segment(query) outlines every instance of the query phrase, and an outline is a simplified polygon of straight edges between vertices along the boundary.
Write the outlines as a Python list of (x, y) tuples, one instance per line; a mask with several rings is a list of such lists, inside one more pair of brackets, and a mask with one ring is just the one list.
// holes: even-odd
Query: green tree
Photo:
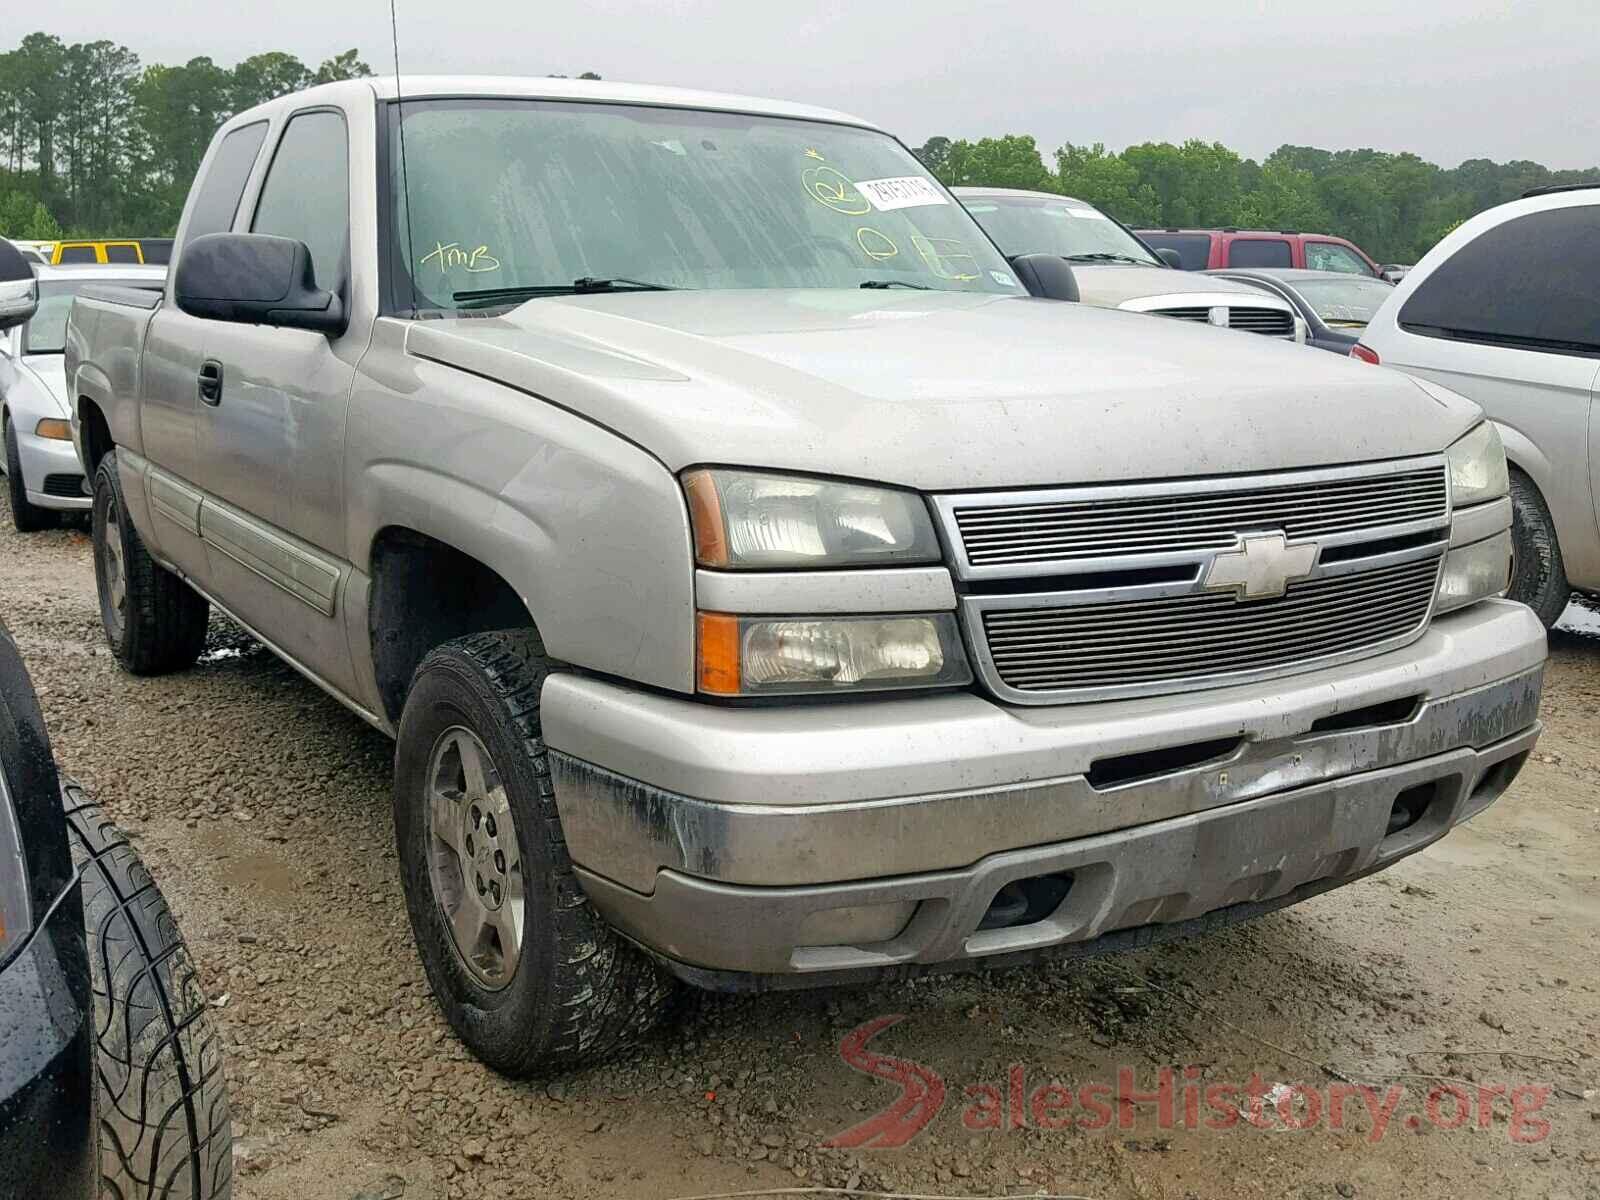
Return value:
[(369, 66), (359, 58), (358, 49), (352, 48), (322, 62), (310, 82), (318, 84), (373, 76), (373, 72)]
[(951, 186), (987, 186), (1049, 191), (1055, 190), (1054, 176), (1045, 166), (1034, 138), (1029, 135), (1007, 135), (997, 138), (984, 138), (975, 142), (957, 141), (949, 145), (944, 181)]
[(930, 138), (921, 146), (912, 151), (926, 169), (937, 178), (948, 184), (947, 175), (949, 163), (949, 157), (952, 141), (948, 137), (936, 136)]
[(1159, 220), (1159, 204), (1153, 189), (1142, 181), (1136, 168), (1119, 155), (1107, 152), (1103, 144), (1081, 147), (1069, 143), (1056, 151), (1056, 190), (1094, 205), (1126, 224), (1139, 226)]
[(237, 112), (307, 87), (312, 82), (312, 74), (303, 62), (293, 55), (275, 51), (252, 56), (239, 62), (232, 70), (229, 86), (230, 107)]

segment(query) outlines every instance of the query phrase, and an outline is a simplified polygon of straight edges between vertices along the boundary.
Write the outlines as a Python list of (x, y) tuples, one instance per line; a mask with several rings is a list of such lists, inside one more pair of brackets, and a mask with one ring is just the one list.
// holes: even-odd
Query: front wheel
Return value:
[(56, 527), (59, 520), (56, 512), (37, 506), (27, 499), (20, 457), (20, 450), (14, 424), (8, 419), (4, 425), (5, 470), (13, 524), (18, 533), (28, 533)]
[(1532, 481), (1514, 469), (1509, 476), (1513, 506), (1511, 583), (1507, 596), (1530, 607), (1548, 630), (1561, 617), (1569, 600), (1570, 590), (1553, 521), (1541, 494)]
[(539, 695), (550, 666), (535, 633), (519, 630), (469, 636), (436, 648), (419, 665), (406, 702), (397, 739), (394, 808), (402, 880), (417, 946), (436, 998), (459, 1037), (486, 1064), (511, 1077), (592, 1061), (637, 1040), (669, 1009), (676, 985), (651, 960), (624, 942), (601, 919), (579, 886), (563, 839), (539, 724)]
[(121, 666), (134, 675), (162, 674), (192, 666), (204, 646), (210, 603), (152, 558), (129, 517), (118, 471), (115, 450), (103, 455), (95, 472), (91, 527), (99, 605), (107, 642)]

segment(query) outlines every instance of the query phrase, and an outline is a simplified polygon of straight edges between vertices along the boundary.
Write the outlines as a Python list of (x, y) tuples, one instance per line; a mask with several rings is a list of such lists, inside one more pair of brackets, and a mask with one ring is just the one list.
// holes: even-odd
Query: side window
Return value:
[(113, 243), (105, 245), (106, 262), (116, 264), (136, 264), (141, 261), (136, 247), (132, 244), (120, 243)]
[(1212, 238), (1207, 234), (1174, 234), (1157, 231), (1144, 231), (1138, 235), (1146, 244), (1155, 249), (1172, 249), (1178, 253), (1182, 270), (1201, 271), (1208, 269)]
[(56, 260), (60, 264), (89, 263), (96, 263), (97, 259), (94, 247), (90, 245), (68, 245), (60, 248)]
[(247, 181), (267, 131), (267, 122), (260, 121), (235, 129), (225, 136), (202, 180), (189, 216), (186, 238), (227, 231), (231, 229)]
[(1290, 244), (1286, 240), (1262, 238), (1236, 238), (1228, 244), (1228, 265), (1232, 267), (1292, 267), (1292, 256)]
[(343, 117), (334, 111), (317, 111), (294, 116), (286, 126), (263, 185), (251, 231), (291, 238), (307, 244), (319, 287), (337, 289), (348, 239), (349, 210), (347, 133)]
[(1306, 265), (1307, 269), (1357, 274), (1371, 277), (1371, 269), (1356, 253), (1344, 246), (1334, 243), (1308, 240), (1305, 244)]
[(1415, 334), (1508, 345), (1560, 353), (1600, 354), (1600, 204), (1551, 209), (1504, 221), (1458, 249), (1422, 282), (1404, 304), (1398, 318), (1402, 327)]

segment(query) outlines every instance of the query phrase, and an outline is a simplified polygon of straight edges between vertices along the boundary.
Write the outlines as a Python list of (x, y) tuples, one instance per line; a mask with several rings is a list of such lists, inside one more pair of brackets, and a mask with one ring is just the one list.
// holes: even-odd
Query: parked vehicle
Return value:
[(51, 265), (94, 264), (141, 264), (145, 261), (139, 240), (133, 239), (113, 240), (65, 240), (57, 242), (49, 259)]
[(1052, 299), (1065, 264), (1048, 254), (1007, 259), (899, 141), (844, 113), (746, 98), (565, 79), (443, 78), (375, 79), (329, 84), (236, 115), (218, 131), (187, 201), (166, 296), (96, 287), (73, 305), (66, 354), (79, 448), (94, 478), (95, 567), (109, 647), (126, 670), (151, 675), (194, 662), (213, 600), (374, 727), (397, 737), (394, 805), (402, 879), (421, 958), (443, 1010), (468, 1047), (514, 1075), (606, 1053), (659, 1019), (678, 980), (729, 991), (802, 986), (1139, 945), (1263, 913), (1389, 865), (1494, 801), (1536, 741), (1545, 634), (1527, 608), (1498, 600), (1509, 558), (1503, 451), (1478, 409), (1441, 387), (1280, 344), (1023, 296), (1019, 275)]
[(1480, 403), (1499, 429), (1510, 461), (1514, 559), (1510, 595), (1532, 607), (1547, 627), (1561, 617), (1571, 589), (1600, 593), (1600, 410), (1595, 406), (1600, 365), (1600, 184), (1544, 191), (1483, 212), (1450, 233), (1413, 268), (1362, 333), (1355, 355), (1455, 389)]
[(1410, 264), (1384, 264), (1379, 267), (1379, 274), (1383, 279), (1392, 284), (1398, 284), (1412, 268)]
[(1127, 229), (1086, 202), (1054, 194), (1007, 189), (955, 188), (954, 192), (998, 247), (1008, 256), (1039, 253), (1059, 256), (1071, 264), (1082, 303), (1143, 312), (1294, 340), (1304, 340), (1306, 330), (1289, 303), (1279, 298), (1264, 300), (1258, 289), (1176, 271)]
[(84, 473), (71, 439), (70, 412), (63, 366), (68, 311), (76, 294), (93, 283), (112, 283), (159, 292), (165, 280), (164, 268), (37, 267), (38, 310), (30, 320), (0, 335), (0, 432), (4, 445), (4, 467), (13, 523), (20, 533), (53, 527), (63, 512), (87, 511), (91, 504)]
[(1267, 269), (1245, 270), (1231, 269), (1207, 274), (1262, 290), (1291, 304), (1296, 314), (1307, 327), (1307, 344), (1347, 356), (1371, 317), (1394, 290), (1391, 284), (1371, 277), (1292, 269)]
[(1286, 231), (1234, 230), (1171, 229), (1138, 229), (1139, 237), (1156, 250), (1169, 249), (1178, 253), (1183, 269), (1195, 271), (1225, 268), (1298, 268), (1382, 277), (1378, 265), (1355, 244), (1337, 236)]

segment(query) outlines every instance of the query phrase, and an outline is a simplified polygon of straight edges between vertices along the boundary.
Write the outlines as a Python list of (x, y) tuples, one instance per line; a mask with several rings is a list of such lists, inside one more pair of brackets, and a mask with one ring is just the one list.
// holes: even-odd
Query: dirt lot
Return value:
[[(88, 541), (80, 531), (17, 537), (0, 500), (0, 611), (26, 654), (61, 760), (136, 837), (199, 958), (228, 1051), (240, 1200), (561, 1196), (679, 1197), (833, 1187), (946, 1195), (1071, 1194), (1098, 1198), (1484, 1196), (1600, 1198), (1600, 611), (1573, 608), (1553, 640), (1542, 744), (1513, 791), (1479, 820), (1385, 874), (1210, 938), (1087, 963), (862, 990), (751, 999), (705, 998), (631, 1060), (535, 1084), (508, 1084), (467, 1057), (439, 1018), (414, 955), (398, 887), (389, 811), (390, 744), (231, 627), (217, 621), (203, 663), (179, 677), (139, 681), (120, 673), (103, 646)], [(899, 1148), (826, 1149), (820, 1144), (894, 1101), (898, 1086), (853, 1069), (840, 1056), (840, 1039), (874, 1017), (904, 1014), (871, 1048), (921, 1066), (946, 1092), (922, 1132)], [(1125, 1067), (1138, 1091), (1156, 1092), (1164, 1067), (1175, 1081), (1171, 1121), (1153, 1100), (1132, 1106), (1128, 1129), (1078, 1104), (1112, 1096)], [(1429, 1088), (1462, 1087), (1470, 1110), (1456, 1129), (1454, 1096), (1426, 1101)], [(1287, 1130), (1277, 1099), (1310, 1129)], [(1063, 1111), (1081, 1127), (1047, 1128)]]

